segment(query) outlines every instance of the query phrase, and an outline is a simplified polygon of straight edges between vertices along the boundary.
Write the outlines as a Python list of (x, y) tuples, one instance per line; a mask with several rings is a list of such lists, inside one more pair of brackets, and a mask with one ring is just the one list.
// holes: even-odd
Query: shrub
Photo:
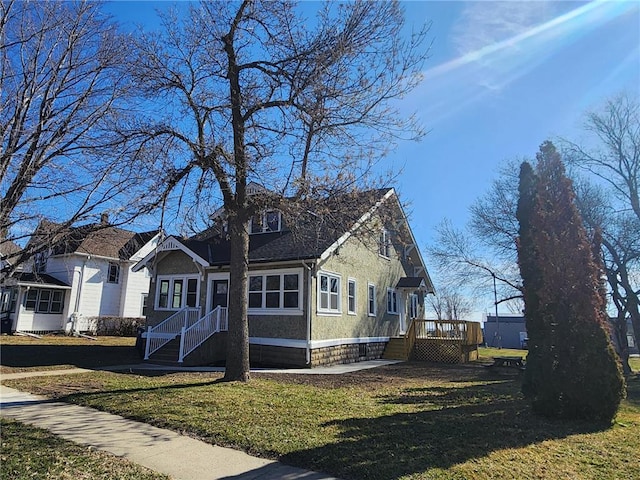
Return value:
[(92, 327), (92, 332), (98, 336), (111, 336), (134, 337), (137, 335), (137, 329), (140, 327), (145, 327), (146, 321), (144, 318), (128, 317), (102, 316), (104, 317), (92, 317), (89, 319), (89, 323)]

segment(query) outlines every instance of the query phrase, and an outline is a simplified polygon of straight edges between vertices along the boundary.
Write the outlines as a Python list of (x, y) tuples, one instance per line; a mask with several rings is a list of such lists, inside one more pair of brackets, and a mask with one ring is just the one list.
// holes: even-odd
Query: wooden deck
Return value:
[(483, 341), (480, 323), (476, 322), (447, 320), (448, 321), (413, 319), (408, 330), (404, 336), (391, 339), (383, 358), (393, 358), (403, 360), (411, 359), (444, 363), (464, 363), (478, 359), (478, 346)]

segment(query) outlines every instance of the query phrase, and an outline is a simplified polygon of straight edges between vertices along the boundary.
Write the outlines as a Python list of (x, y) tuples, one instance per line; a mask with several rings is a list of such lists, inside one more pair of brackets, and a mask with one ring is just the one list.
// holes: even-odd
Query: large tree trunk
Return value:
[(228, 322), (227, 353), (224, 381), (239, 381), (246, 382), (250, 378), (248, 321), (247, 316), (248, 262), (248, 252), (249, 242), (248, 225), (249, 221), (242, 215), (231, 215), (228, 220), (231, 248)]

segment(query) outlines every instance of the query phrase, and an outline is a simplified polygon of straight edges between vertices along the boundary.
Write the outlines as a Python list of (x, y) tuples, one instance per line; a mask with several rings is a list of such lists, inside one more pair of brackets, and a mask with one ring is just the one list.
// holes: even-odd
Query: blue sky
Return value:
[[(597, 107), (608, 97), (625, 90), (640, 97), (640, 1), (575, 2), (514, 0), (504, 2), (482, 1), (412, 1), (404, 3), (410, 24), (417, 26), (426, 21), (432, 22), (430, 36), (433, 40), (430, 58), (425, 66), (425, 82), (405, 100), (402, 108), (416, 113), (430, 132), (422, 142), (401, 144), (388, 158), (389, 163), (405, 168), (395, 187), (410, 206), (411, 222), (419, 247), (423, 250), (433, 239), (435, 228), (443, 218), (448, 218), (461, 227), (467, 222), (469, 205), (486, 191), (502, 162), (515, 158), (533, 158), (543, 140), (563, 137), (580, 140), (584, 111)], [(154, 8), (167, 8), (171, 2), (115, 2), (105, 7), (119, 20), (126, 23), (152, 21)], [(304, 6), (313, 9), (313, 2), (307, 2)], [(491, 306), (478, 305), (484, 311)]]

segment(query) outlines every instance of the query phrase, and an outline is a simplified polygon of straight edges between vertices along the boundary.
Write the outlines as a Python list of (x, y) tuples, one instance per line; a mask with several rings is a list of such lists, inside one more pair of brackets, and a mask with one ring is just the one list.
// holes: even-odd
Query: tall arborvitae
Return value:
[(523, 391), (531, 400), (534, 411), (546, 416), (568, 418), (583, 418), (608, 421), (612, 420), (624, 395), (624, 380), (606, 328), (605, 303), (601, 281), (603, 273), (601, 262), (594, 255), (580, 215), (576, 207), (571, 182), (566, 176), (560, 157), (552, 143), (544, 142), (539, 151), (536, 175), (524, 166), (521, 172), (520, 199), (518, 213), (520, 224), (519, 261), (524, 284), (528, 334), (532, 350), (528, 358)]
[(538, 294), (540, 277), (535, 256), (535, 249), (531, 235), (531, 219), (535, 203), (536, 187), (536, 177), (532, 167), (527, 161), (521, 165), (519, 180), (519, 197), (516, 215), (519, 222), (518, 255), (518, 260), (523, 280), (523, 290), (526, 308), (525, 317), (528, 336), (528, 344), (527, 367), (525, 371), (522, 388), (523, 392), (526, 396), (533, 396), (537, 390), (536, 384), (544, 380), (542, 360), (545, 356), (544, 347), (544, 329), (541, 323)]

